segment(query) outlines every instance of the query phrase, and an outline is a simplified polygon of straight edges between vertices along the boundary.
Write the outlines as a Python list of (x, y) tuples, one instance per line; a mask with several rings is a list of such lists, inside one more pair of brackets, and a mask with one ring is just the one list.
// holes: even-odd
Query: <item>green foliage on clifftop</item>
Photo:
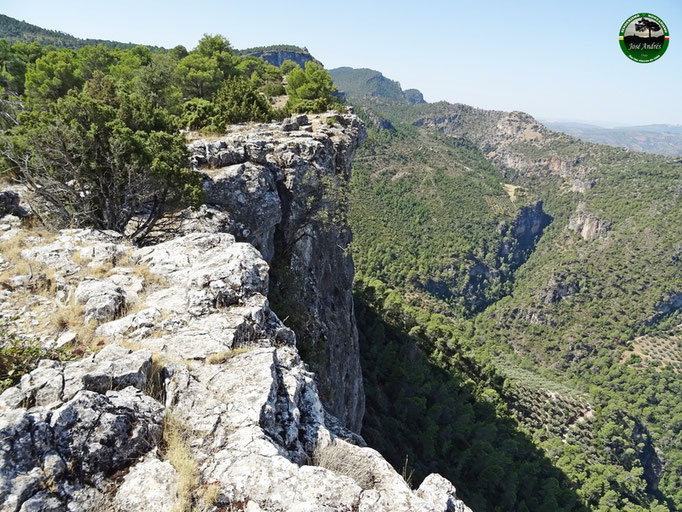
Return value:
[(291, 112), (320, 111), (339, 104), (333, 96), (334, 87), (327, 72), (315, 63), (309, 63), (305, 71), (289, 65), (289, 107), (274, 108), (274, 97), (284, 93), (282, 70), (254, 57), (241, 58), (235, 55), (228, 40), (219, 35), (205, 35), (192, 51), (177, 47), (170, 51), (152, 51), (143, 45), (127, 49), (113, 49), (102, 46), (85, 46), (77, 50), (0, 41), (0, 173), (10, 173), (42, 197), (47, 220), (66, 226), (90, 226), (124, 232), (132, 219), (138, 219), (138, 226), (132, 233), (133, 237), (144, 237), (167, 208), (196, 202), (200, 199), (199, 175), (190, 170), (185, 137), (179, 131), (184, 128), (221, 133), (231, 124), (249, 122), (267, 122), (285, 117)]

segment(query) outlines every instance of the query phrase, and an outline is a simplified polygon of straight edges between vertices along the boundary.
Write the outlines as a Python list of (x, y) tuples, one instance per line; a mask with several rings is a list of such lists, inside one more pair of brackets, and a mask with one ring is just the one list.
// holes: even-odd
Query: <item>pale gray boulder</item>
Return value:
[(36, 369), (22, 377), (19, 384), (4, 391), (0, 396), (0, 412), (24, 406), (46, 406), (70, 400), (81, 390), (89, 390), (103, 393), (110, 390), (120, 390), (129, 386), (143, 390), (149, 377), (152, 355), (150, 351), (145, 349), (134, 352), (117, 345), (108, 345), (99, 352), (79, 361), (65, 363), (43, 359)]
[(177, 502), (178, 480), (177, 472), (168, 461), (161, 461), (154, 453), (150, 453), (143, 459), (134, 465), (124, 478), (122, 484), (118, 487), (114, 501), (115, 506), (122, 512), (152, 511), (157, 512), (172, 512)]
[(106, 280), (88, 278), (80, 283), (75, 291), (75, 297), (76, 301), (84, 306), (85, 322), (93, 321), (100, 323), (114, 319), (120, 315), (126, 306), (126, 295), (123, 289), (111, 282)]
[(449, 512), (472, 512), (456, 495), (456, 490), (453, 484), (439, 474), (433, 473), (425, 478), (418, 489), (416, 494), (429, 504), (432, 510), (441, 510)]
[[(58, 500), (62, 503), (80, 501), (74, 492), (83, 487), (95, 485), (118, 470), (127, 467), (131, 461), (146, 453), (160, 441), (163, 410), (161, 404), (131, 386), (119, 391), (112, 391), (102, 394), (93, 391), (81, 390), (71, 399), (56, 409), (39, 408), (4, 410), (0, 416), (0, 495), (2, 499), (2, 510), (49, 509)], [(29, 502), (26, 508), (21, 508), (25, 502)], [(49, 492), (38, 496), (47, 488)]]

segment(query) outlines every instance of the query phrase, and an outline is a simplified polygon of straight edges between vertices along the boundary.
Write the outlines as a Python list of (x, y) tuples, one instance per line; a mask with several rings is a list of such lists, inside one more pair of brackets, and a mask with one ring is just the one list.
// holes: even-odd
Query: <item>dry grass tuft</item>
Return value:
[(57, 291), (57, 276), (54, 270), (43, 266), (39, 266), (40, 272), (36, 274), (32, 265), (28, 274), (32, 276), (29, 285), (29, 289), (46, 297), (53, 297)]
[(72, 299), (68, 305), (59, 307), (50, 317), (50, 323), (54, 326), (57, 331), (61, 332), (69, 329), (76, 332), (81, 329), (84, 323), (84, 310), (82, 305), (76, 303), (75, 299)]
[(166, 399), (164, 381), (164, 372), (166, 364), (165, 358), (158, 352), (154, 352), (152, 355), (152, 362), (149, 377), (144, 392), (153, 398), (164, 404)]
[(75, 263), (81, 266), (86, 266), (91, 260), (88, 258), (84, 258), (82, 257), (80, 252), (77, 247), (77, 249), (71, 254), (71, 260)]
[(401, 471), (401, 475), (403, 479), (411, 489), (415, 489), (413, 482), (414, 469), (409, 463), (409, 457), (407, 454)]
[(26, 274), (30, 273), (30, 266), (28, 262), (21, 257), (21, 251), (32, 245), (31, 241), (40, 236), (38, 233), (22, 230), (13, 237), (0, 242), (0, 253), (6, 261), (10, 264), (10, 268), (5, 271), (0, 277), (3, 280), (15, 275)]
[(211, 507), (215, 505), (218, 501), (221, 493), (221, 489), (220, 482), (217, 481), (209, 483), (203, 484), (202, 483), (200, 491), (200, 496), (202, 500), (207, 506)]
[(352, 478), (363, 490), (372, 489), (376, 483), (376, 479), (370, 466), (368, 459), (356, 453), (351, 446), (347, 447), (340, 443), (335, 442), (324, 446), (317, 446), (313, 454), (313, 464), (317, 466), (325, 468), (337, 474)]
[(75, 345), (79, 348), (91, 351), (97, 351), (103, 344), (103, 338), (96, 336), (95, 331), (97, 327), (97, 322), (93, 321), (86, 322), (84, 315), (84, 308), (73, 299), (67, 305), (60, 307), (50, 315), (50, 324), (59, 332), (70, 330), (76, 333)]
[(172, 412), (167, 410), (164, 420), (163, 429), (164, 456), (176, 470), (178, 477), (178, 501), (172, 512), (190, 512), (193, 508), (195, 498), (200, 486), (198, 464), (192, 457), (188, 447), (188, 433), (181, 421)]
[(53, 241), (57, 235), (43, 229), (29, 230), (23, 229), (13, 237), (0, 242), (0, 253), (9, 264), (7, 268), (0, 274), (0, 282), (6, 282), (13, 276), (30, 275), (30, 280), (26, 288), (32, 292), (44, 295), (48, 293), (54, 294), (56, 290), (55, 274), (54, 269), (47, 267), (42, 263), (28, 261), (21, 256), (21, 251), (35, 245), (39, 241), (42, 245)]
[(91, 277), (99, 279), (106, 277), (111, 273), (115, 266), (110, 262), (106, 262), (95, 266), (84, 266), (80, 272), (80, 276), (85, 277)]
[(127, 251), (124, 255), (119, 258), (118, 258), (113, 262), (115, 266), (122, 267), (130, 266), (131, 264), (131, 257), (132, 253), (131, 250), (127, 250)]
[(249, 352), (255, 348), (254, 346), (242, 346), (236, 348), (216, 353), (210, 355), (206, 358), (206, 362), (210, 364), (222, 364), (231, 359), (239, 355)]
[(147, 263), (143, 264), (140, 264), (132, 266), (134, 274), (138, 276), (143, 279), (144, 283), (145, 289), (152, 288), (156, 288), (168, 286), (168, 284), (166, 280), (160, 276), (152, 272)]
[(97, 323), (94, 320), (89, 322), (83, 322), (80, 328), (76, 330), (76, 340), (79, 346), (91, 350), (99, 350), (104, 343), (104, 339), (95, 335), (95, 331), (97, 327)]

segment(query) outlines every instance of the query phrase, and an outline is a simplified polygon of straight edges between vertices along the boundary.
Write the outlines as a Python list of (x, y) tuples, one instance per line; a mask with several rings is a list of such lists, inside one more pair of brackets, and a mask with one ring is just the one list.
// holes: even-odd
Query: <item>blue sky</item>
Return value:
[[(292, 2), (272, 1), (189, 1), (166, 0), (162, 2), (121, 0), (102, 2), (75, 0), (1, 0), (0, 12), (47, 28), (62, 30), (77, 36), (121, 40), (171, 47), (179, 43), (191, 48), (204, 33), (219, 33), (228, 37), (236, 48), (282, 43), (304, 45), (328, 68), (341, 66), (366, 67), (379, 70), (408, 88), (420, 88), (428, 101), (443, 100), (470, 104), (476, 107), (524, 111), (543, 119), (583, 120), (607, 125), (663, 123), (682, 124), (682, 0), (543, 0), (517, 2), (498, 0), (460, 0), (409, 2), (374, 0), (336, 2), (297, 0)], [(625, 19), (638, 12), (651, 12), (664, 20), (670, 31), (671, 42), (668, 51), (660, 60), (650, 64), (637, 64), (625, 58), (618, 45), (618, 30)]]

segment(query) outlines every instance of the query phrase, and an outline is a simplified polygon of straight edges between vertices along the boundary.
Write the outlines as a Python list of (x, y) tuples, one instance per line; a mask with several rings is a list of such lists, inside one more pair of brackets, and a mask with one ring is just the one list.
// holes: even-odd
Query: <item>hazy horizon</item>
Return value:
[(243, 48), (273, 44), (294, 44), (307, 47), (328, 69), (344, 66), (374, 69), (401, 83), (402, 88), (418, 88), (429, 102), (442, 100), (496, 110), (523, 110), (537, 118), (610, 125), (682, 124), (682, 104), (676, 95), (682, 80), (682, 58), (676, 44), (676, 30), (682, 20), (682, 3), (663, 0), (649, 2), (645, 9), (663, 19), (671, 32), (671, 44), (663, 58), (651, 64), (638, 64), (624, 57), (618, 45), (618, 31), (625, 20), (645, 7), (631, 0), (595, 2), (579, 1), (566, 5), (554, 5), (536, 0), (518, 6), (500, 1), (485, 2), (462, 1), (412, 5), (405, 3), (347, 1), (344, 9), (305, 0), (289, 7), (271, 1), (239, 5), (235, 2), (202, 1), (191, 5), (172, 0), (161, 6), (154, 3), (125, 0), (112, 4), (95, 5), (81, 0), (59, 3), (36, 0), (5, 0), (0, 13), (49, 29), (58, 30), (83, 38), (97, 38), (171, 47), (181, 43), (191, 49), (204, 33), (219, 33), (229, 38), (234, 47)]

